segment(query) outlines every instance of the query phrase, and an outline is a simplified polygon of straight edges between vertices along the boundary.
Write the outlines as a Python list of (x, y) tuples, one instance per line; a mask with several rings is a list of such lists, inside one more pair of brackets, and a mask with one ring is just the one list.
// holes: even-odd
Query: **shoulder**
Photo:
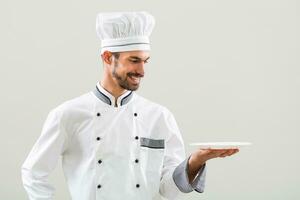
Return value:
[(69, 133), (73, 133), (80, 125), (82, 122), (88, 119), (92, 119), (93, 117), (93, 113), (92, 113), (94, 106), (94, 99), (91, 93), (89, 92), (68, 100), (62, 103), (55, 107), (51, 110), (50, 111), (47, 118), (47, 122), (49, 123), (56, 124), (60, 124), (60, 127), (63, 127), (65, 131)]
[(88, 92), (79, 96), (65, 101), (53, 108), (50, 112), (51, 113), (61, 117), (62, 118), (70, 117), (73, 114), (90, 110), (94, 106), (93, 101), (94, 103), (93, 98), (90, 92)]
[(137, 108), (137, 109), (141, 108), (139, 109), (145, 110), (154, 114), (154, 113), (158, 113), (160, 115), (165, 118), (172, 117), (173, 117), (173, 115), (171, 111), (165, 106), (148, 99), (145, 98), (137, 94), (135, 94), (136, 98), (135, 105)]

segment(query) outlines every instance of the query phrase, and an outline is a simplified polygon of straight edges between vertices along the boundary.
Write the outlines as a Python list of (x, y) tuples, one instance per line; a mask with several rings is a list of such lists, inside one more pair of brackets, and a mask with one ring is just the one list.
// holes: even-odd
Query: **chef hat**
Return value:
[(149, 37), (153, 29), (155, 24), (155, 20), (153, 16), (146, 12), (110, 12), (108, 13), (98, 13), (96, 20), (96, 32), (101, 41), (101, 55), (104, 51), (117, 52), (129, 51), (140, 50), (150, 50)]

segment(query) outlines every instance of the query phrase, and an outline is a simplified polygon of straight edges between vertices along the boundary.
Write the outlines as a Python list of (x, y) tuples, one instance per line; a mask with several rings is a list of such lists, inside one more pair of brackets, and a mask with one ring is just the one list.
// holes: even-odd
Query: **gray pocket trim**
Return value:
[(145, 147), (159, 149), (163, 149), (165, 148), (165, 144), (163, 139), (155, 139), (145, 138), (141, 137), (140, 140), (140, 145), (143, 147)]

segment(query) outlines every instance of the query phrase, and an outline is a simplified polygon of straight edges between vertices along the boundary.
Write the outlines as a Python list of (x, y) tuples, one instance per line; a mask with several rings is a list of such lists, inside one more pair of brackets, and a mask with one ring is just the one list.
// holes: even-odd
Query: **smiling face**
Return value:
[(106, 52), (103, 55), (104, 59), (104, 61), (106, 57), (110, 57), (109, 69), (112, 80), (116, 86), (117, 86), (123, 89), (128, 90), (134, 91), (138, 89), (140, 84), (141, 78), (145, 77), (144, 76), (144, 67), (145, 65), (148, 61), (150, 57), (149, 56), (149, 52), (147, 51), (129, 51), (127, 52), (114, 53)]

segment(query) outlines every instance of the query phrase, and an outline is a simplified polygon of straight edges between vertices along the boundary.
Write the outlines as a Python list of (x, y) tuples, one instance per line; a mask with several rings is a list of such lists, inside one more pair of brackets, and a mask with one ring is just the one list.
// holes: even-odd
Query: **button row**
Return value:
[[(100, 114), (99, 112), (95, 115), (99, 117), (100, 115), (101, 117), (101, 112)], [(137, 117), (137, 113), (134, 113), (134, 116)]]
[[(101, 140), (101, 137), (96, 137), (96, 140), (99, 141)], [(139, 136), (135, 136), (135, 139), (138, 140), (139, 138)]]
[[(99, 183), (97, 186), (98, 190), (99, 189), (102, 187)], [(136, 184), (136, 188), (139, 188), (140, 186), (140, 184)]]
[[(98, 190), (99, 189), (102, 187), (99, 183), (99, 185), (97, 185)], [(96, 140), (99, 141), (102, 139), (99, 137), (97, 137)], [(137, 159), (135, 159), (135, 163), (138, 163), (140, 161)], [(136, 188), (139, 188), (141, 186), (138, 184), (136, 184)], [(98, 160), (98, 163), (101, 164), (102, 162), (102, 160)], [(137, 136), (135, 136), (135, 139), (137, 140), (140, 138)], [(99, 113), (97, 113), (98, 118), (100, 116), (102, 115)], [(134, 113), (134, 116), (137, 117), (137, 113)]]
[[(137, 159), (135, 159), (135, 163), (138, 163), (140, 161)], [(101, 164), (102, 162), (102, 160), (98, 160), (98, 164)]]

